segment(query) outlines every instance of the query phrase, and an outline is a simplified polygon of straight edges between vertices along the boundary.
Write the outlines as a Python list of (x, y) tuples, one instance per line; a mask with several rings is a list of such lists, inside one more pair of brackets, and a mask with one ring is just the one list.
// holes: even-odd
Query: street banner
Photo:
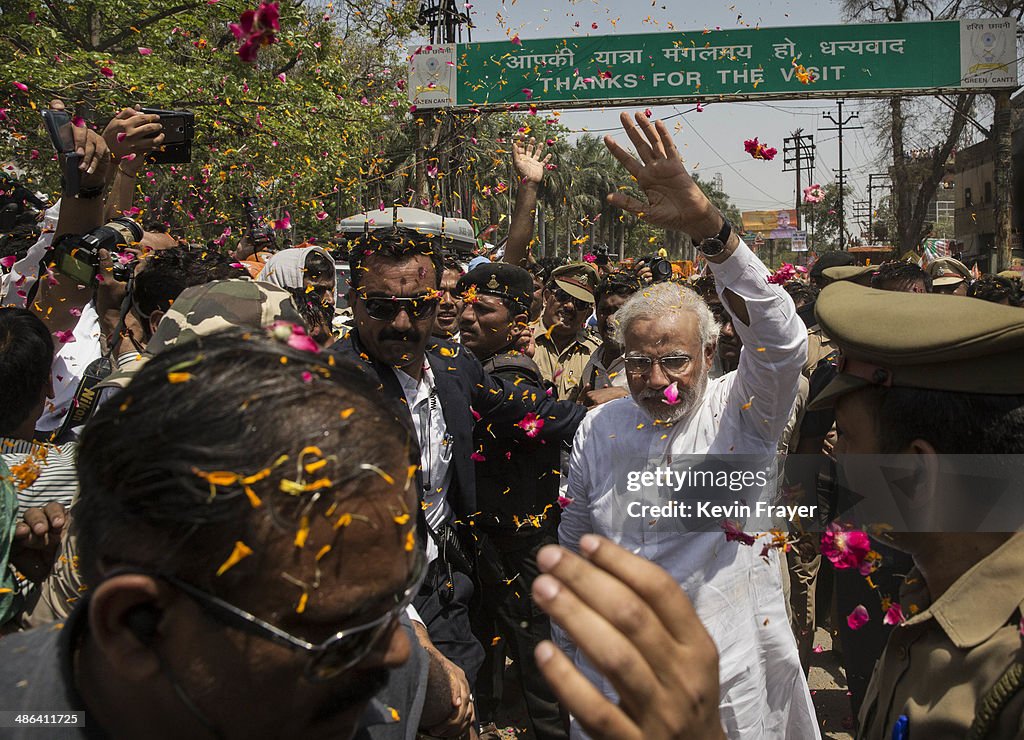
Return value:
[(557, 38), (417, 46), (409, 49), (409, 100), (417, 108), (519, 109), (649, 103), (732, 101), (764, 98), (877, 97), (888, 93), (929, 94), (1017, 88), (1016, 23), (1010, 19), (963, 20), (746, 29)]

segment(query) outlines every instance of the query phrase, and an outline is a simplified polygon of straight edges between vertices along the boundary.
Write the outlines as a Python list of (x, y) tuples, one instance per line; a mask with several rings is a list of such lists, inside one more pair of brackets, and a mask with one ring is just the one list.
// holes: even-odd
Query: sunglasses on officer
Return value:
[(403, 309), (412, 320), (421, 320), (433, 316), (438, 306), (438, 294), (426, 294), (407, 298), (392, 296), (362, 298), (363, 303), (370, 318), (380, 321), (393, 321)]
[(293, 635), (225, 601), (173, 576), (134, 568), (117, 569), (108, 575), (141, 574), (157, 578), (178, 589), (194, 601), (214, 619), (227, 627), (255, 636), (309, 656), (304, 668), (304, 678), (313, 683), (326, 681), (335, 678), (365, 659), (389, 631), (394, 623), (407, 608), (420, 589), (426, 575), (427, 565), (425, 552), (417, 548), (409, 579), (401, 591), (386, 597), (391, 603), (385, 612), (374, 620), (340, 631), (318, 644), (311, 643)]

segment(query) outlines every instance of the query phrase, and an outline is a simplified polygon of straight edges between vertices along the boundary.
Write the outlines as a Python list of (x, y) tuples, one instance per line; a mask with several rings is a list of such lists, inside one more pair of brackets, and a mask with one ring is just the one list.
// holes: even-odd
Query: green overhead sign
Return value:
[(419, 108), (460, 107), (493, 108), (566, 107), (629, 103), (633, 101), (657, 102), (740, 100), (770, 97), (778, 98), (868, 96), (891, 93), (923, 94), (1017, 88), (1016, 23), (1011, 18), (706, 31), (421, 46), (410, 49), (409, 102)]

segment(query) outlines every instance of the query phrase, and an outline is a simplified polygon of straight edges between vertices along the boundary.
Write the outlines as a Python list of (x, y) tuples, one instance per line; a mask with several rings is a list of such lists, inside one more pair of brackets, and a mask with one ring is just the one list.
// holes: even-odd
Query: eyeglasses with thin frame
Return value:
[(362, 299), (368, 315), (373, 319), (381, 321), (393, 321), (403, 309), (412, 320), (422, 320), (430, 317), (436, 312), (438, 305), (438, 295), (425, 295), (406, 298), (393, 296), (387, 297), (366, 297)]
[(385, 613), (372, 621), (340, 631), (318, 644), (311, 643), (293, 635), (225, 601), (173, 576), (131, 567), (114, 570), (106, 577), (134, 573), (148, 575), (163, 580), (186, 594), (215, 619), (226, 626), (278, 644), (297, 652), (304, 652), (310, 655), (304, 669), (304, 676), (311, 682), (322, 682), (335, 678), (365, 659), (417, 595), (427, 572), (426, 554), (417, 547), (411, 577), (401, 593), (394, 594), (395, 604)]
[(684, 372), (694, 359), (687, 354), (672, 354), (657, 358), (653, 358), (643, 355), (631, 354), (624, 357), (624, 362), (627, 373), (635, 375), (646, 375), (651, 372), (655, 363), (659, 364), (666, 373), (677, 374)]

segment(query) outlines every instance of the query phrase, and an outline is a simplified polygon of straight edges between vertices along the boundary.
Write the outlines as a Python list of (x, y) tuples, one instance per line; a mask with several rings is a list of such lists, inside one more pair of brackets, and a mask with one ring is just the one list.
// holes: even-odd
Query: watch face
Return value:
[(699, 248), (702, 253), (706, 256), (714, 256), (720, 253), (724, 250), (724, 243), (719, 239), (712, 237), (702, 241)]

